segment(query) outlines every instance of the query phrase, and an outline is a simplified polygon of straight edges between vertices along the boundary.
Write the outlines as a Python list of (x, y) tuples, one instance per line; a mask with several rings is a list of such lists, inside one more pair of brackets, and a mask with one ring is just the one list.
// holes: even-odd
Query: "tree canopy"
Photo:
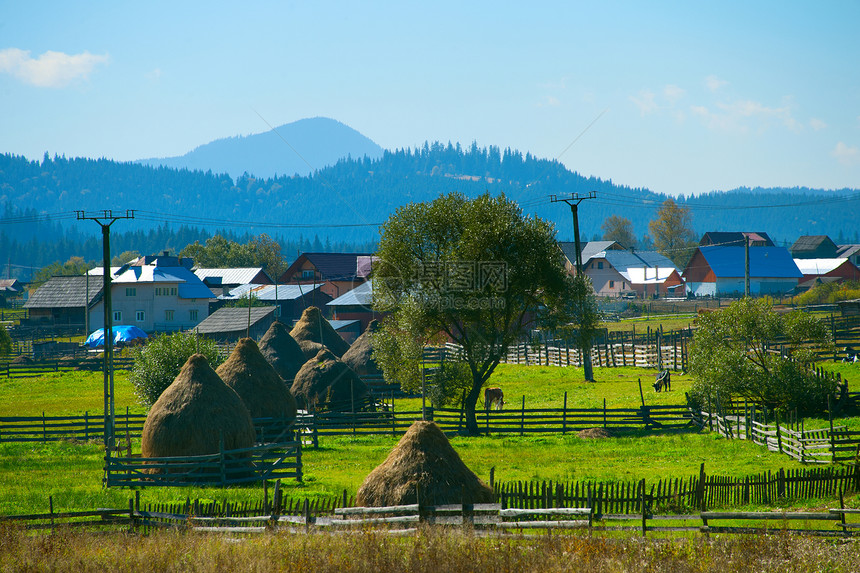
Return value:
[(269, 273), (273, 278), (277, 278), (287, 267), (286, 261), (282, 255), (280, 245), (265, 234), (261, 234), (244, 243), (227, 239), (220, 235), (214, 235), (203, 244), (198, 241), (188, 245), (180, 252), (180, 256), (192, 258), (197, 266), (203, 268), (254, 267), (261, 267)]
[(657, 218), (649, 223), (649, 230), (653, 238), (654, 245), (657, 251), (673, 261), (682, 270), (692, 255), (696, 243), (696, 236), (692, 228), (692, 218), (688, 208), (678, 206), (672, 198), (665, 200), (657, 213)]
[(633, 224), (628, 218), (616, 215), (611, 215), (605, 219), (601, 227), (603, 232), (602, 239), (610, 241), (616, 241), (626, 248), (629, 249), (637, 246), (637, 240), (633, 228)]
[(383, 323), (383, 329), (402, 330), (406, 325), (410, 336), (423, 341), (440, 334), (462, 346), (464, 359), (471, 372), (472, 382), (465, 400), (466, 424), (468, 433), (477, 434), (475, 408), (480, 392), (509, 346), (535, 325), (551, 327), (567, 322), (571, 315), (572, 279), (564, 269), (552, 224), (539, 218), (524, 216), (518, 205), (503, 195), (495, 196), (486, 193), (472, 200), (458, 193), (452, 193), (427, 203), (414, 203), (401, 207), (383, 224), (374, 279), (374, 304), (377, 309), (392, 311), (392, 317)]
[(744, 298), (724, 309), (703, 314), (697, 318), (697, 326), (689, 353), (690, 368), (696, 380), (690, 396), (698, 406), (704, 406), (709, 399), (716, 404), (717, 395), (722, 403), (733, 397), (742, 397), (773, 410), (799, 410), (810, 413), (819, 412), (827, 406), (827, 396), (836, 392), (835, 383), (813, 373), (808, 367), (816, 359), (816, 351), (823, 349), (832, 350), (830, 331), (824, 323), (812, 315), (799, 311), (776, 313), (769, 298)]

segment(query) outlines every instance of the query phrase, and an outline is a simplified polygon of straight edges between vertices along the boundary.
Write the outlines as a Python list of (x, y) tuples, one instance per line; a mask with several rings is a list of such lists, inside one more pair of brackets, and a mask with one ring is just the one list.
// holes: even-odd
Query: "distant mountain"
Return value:
[(286, 124), (263, 133), (219, 139), (200, 146), (182, 156), (176, 157), (143, 159), (136, 162), (144, 165), (226, 173), (235, 179), (246, 173), (256, 178), (271, 178), (277, 176), (307, 175), (331, 165), (344, 158), (361, 158), (365, 156), (374, 159), (382, 155), (384, 149), (357, 131), (333, 119), (317, 117)]

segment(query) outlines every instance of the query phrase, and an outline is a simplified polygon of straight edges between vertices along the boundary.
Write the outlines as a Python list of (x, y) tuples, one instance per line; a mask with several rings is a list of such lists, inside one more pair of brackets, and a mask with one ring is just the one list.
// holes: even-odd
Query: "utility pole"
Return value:
[[(580, 239), (578, 220), (578, 205), (584, 200), (596, 198), (596, 192), (592, 191), (585, 195), (580, 195), (576, 193), (572, 193), (569, 197), (561, 198), (555, 195), (551, 196), (551, 203), (564, 202), (570, 206), (572, 215), (575, 239), (576, 262), (575, 260), (576, 276), (580, 276), (583, 272)], [(582, 348), (584, 376), (587, 381), (593, 380), (593, 372), (591, 358), (591, 346), (589, 342), (588, 348)]]
[(114, 421), (115, 417), (114, 408), (113, 346), (111, 292), (110, 251), (110, 228), (112, 224), (121, 219), (134, 219), (134, 211), (130, 210), (126, 211), (125, 215), (114, 215), (111, 210), (105, 210), (98, 214), (87, 215), (86, 211), (76, 211), (77, 220), (93, 220), (101, 226), (103, 242), (103, 268), (104, 335), (104, 442), (106, 453), (106, 466), (114, 447)]
[(750, 295), (750, 239), (748, 235), (744, 235), (745, 253), (745, 280), (744, 291), (745, 297), (749, 297)]

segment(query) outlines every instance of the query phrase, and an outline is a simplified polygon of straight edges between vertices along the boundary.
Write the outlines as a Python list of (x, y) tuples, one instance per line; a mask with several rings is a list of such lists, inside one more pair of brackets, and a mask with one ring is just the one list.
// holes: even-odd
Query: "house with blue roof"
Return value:
[[(168, 332), (191, 329), (209, 316), (209, 301), (215, 298), (214, 293), (192, 271), (193, 259), (171, 256), (165, 253), (161, 255), (144, 256), (116, 270), (112, 269), (111, 298), (113, 324), (124, 324), (137, 326), (146, 332)], [(100, 300), (90, 311), (90, 325), (103, 323), (104, 303)]]
[[(689, 291), (696, 296), (734, 296), (743, 295), (745, 288), (745, 246), (699, 246), (682, 273)], [(758, 247), (749, 249), (750, 269), (750, 295), (767, 295), (784, 294), (795, 288), (803, 276), (788, 250), (782, 247)]]

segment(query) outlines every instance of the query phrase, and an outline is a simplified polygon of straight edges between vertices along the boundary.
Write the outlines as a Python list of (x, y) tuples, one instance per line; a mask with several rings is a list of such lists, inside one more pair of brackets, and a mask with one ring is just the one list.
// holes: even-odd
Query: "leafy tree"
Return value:
[[(229, 301), (223, 306), (233, 308), (263, 307), (272, 306), (272, 304), (265, 301), (260, 300), (257, 296), (252, 293), (246, 293), (236, 299)], [(249, 294), (250, 296), (250, 302), (249, 299)]]
[(77, 256), (73, 256), (64, 263), (55, 262), (39, 270), (33, 277), (30, 285), (37, 287), (46, 282), (53, 276), (73, 276), (84, 275), (92, 267), (86, 263), (82, 257)]
[[(816, 357), (815, 350), (826, 349), (831, 350), (833, 345), (828, 327), (821, 321), (807, 313), (795, 311), (785, 314), (774, 312), (770, 298), (744, 298), (724, 309), (704, 314), (697, 318), (697, 326), (689, 353), (690, 368), (696, 379), (690, 396), (696, 406), (704, 406), (709, 399), (715, 404), (718, 394), (721, 402), (739, 396), (772, 409), (791, 410), (795, 408), (810, 413), (819, 412), (827, 406), (827, 396), (835, 392), (835, 382), (817, 376), (808, 369)], [(787, 350), (787, 356), (779, 351), (782, 346)]]
[(602, 239), (608, 241), (616, 241), (628, 249), (637, 246), (637, 241), (633, 229), (633, 224), (629, 219), (616, 215), (612, 215), (606, 218), (601, 228), (603, 232)]
[(518, 206), (503, 195), (493, 197), (488, 192), (472, 200), (458, 193), (450, 193), (428, 203), (412, 203), (399, 208), (383, 225), (378, 253), (380, 260), (374, 273), (374, 304), (377, 309), (391, 311), (394, 320), (408, 336), (424, 341), (440, 333), (462, 346), (464, 359), (471, 373), (471, 382), (464, 406), (467, 432), (473, 435), (479, 433), (474, 411), (482, 388), (509, 347), (530, 327), (536, 325), (553, 327), (568, 320), (573, 281), (565, 270), (559, 255), (552, 224), (535, 217), (525, 217)]
[(139, 251), (129, 250), (125, 251), (111, 259), (111, 266), (121, 266), (134, 260), (140, 256)]
[(246, 267), (261, 267), (274, 277), (280, 276), (287, 267), (286, 261), (281, 254), (280, 244), (269, 237), (264, 233), (243, 243), (227, 239), (220, 235), (214, 235), (206, 241), (205, 245), (197, 241), (186, 246), (179, 254), (183, 257), (191, 257), (198, 267), (207, 268)]
[(132, 350), (134, 364), (129, 378), (135, 389), (135, 393), (141, 403), (148, 407), (154, 404), (163, 391), (172, 383), (189, 357), (196, 353), (204, 354), (214, 370), (222, 361), (215, 343), (209, 339), (189, 333), (177, 332), (178, 333), (156, 335), (150, 338), (143, 347), (137, 347)]
[(825, 303), (833, 304), (839, 301), (860, 298), (860, 281), (846, 281), (842, 283), (822, 283), (793, 298), (794, 303), (800, 305), (820, 304)]
[(673, 261), (679, 268), (683, 269), (695, 248), (695, 235), (691, 225), (691, 217), (689, 209), (677, 205), (670, 197), (662, 205), (657, 214), (657, 218), (649, 223), (649, 230), (653, 238), (654, 245), (657, 251)]

